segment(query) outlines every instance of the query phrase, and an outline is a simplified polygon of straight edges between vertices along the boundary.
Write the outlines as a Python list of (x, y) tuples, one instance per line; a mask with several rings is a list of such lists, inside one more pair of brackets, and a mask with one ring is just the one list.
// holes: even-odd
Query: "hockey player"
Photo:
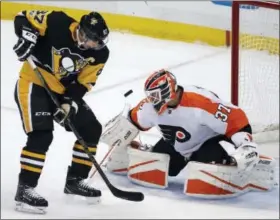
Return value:
[[(257, 146), (252, 140), (252, 130), (247, 117), (243, 110), (233, 104), (225, 102), (212, 92), (200, 87), (194, 86), (183, 87), (178, 85), (174, 75), (170, 71), (162, 70), (152, 74), (145, 82), (145, 88), (146, 98), (129, 111), (127, 118), (115, 119), (114, 125), (108, 124), (100, 140), (114, 147), (107, 163), (108, 170), (115, 173), (127, 173), (129, 179), (139, 184), (150, 187), (167, 188), (167, 176), (176, 176), (188, 165), (190, 171), (189, 178), (194, 177), (193, 185), (189, 183), (189, 187), (199, 187), (201, 182), (210, 181), (209, 178), (222, 173), (224, 176), (217, 179), (224, 179), (225, 175), (229, 175), (228, 179), (220, 181), (224, 187), (228, 187), (225, 182), (235, 181), (233, 177), (236, 173), (237, 182), (246, 183), (245, 179), (240, 180), (241, 176), (239, 172), (250, 172), (260, 160)], [(139, 134), (137, 130), (146, 131), (155, 126), (159, 128), (162, 138), (153, 146), (144, 145), (132, 140)], [(194, 194), (204, 192), (210, 188), (217, 193), (222, 186), (214, 188), (212, 183), (208, 185), (195, 190)], [(201, 174), (197, 174), (202, 169), (210, 172), (207, 180), (200, 180)]]
[[(14, 27), (18, 40), (13, 48), (20, 61), (24, 62), (19, 75), (15, 90), (15, 100), (19, 108), (24, 130), (27, 136), (27, 141), (21, 152), (20, 161), (21, 167), (18, 186), (15, 198), (17, 210), (43, 213), (49, 202), (34, 190), (37, 185), (44, 166), (46, 155), (53, 138), (53, 119), (70, 131), (65, 119), (70, 118), (85, 142), (90, 146), (89, 150), (95, 155), (100, 136), (102, 132), (102, 127), (92, 111), (83, 99), (84, 95), (94, 86), (109, 56), (109, 51), (106, 45), (109, 34), (109, 30), (103, 17), (98, 12), (92, 12), (81, 17), (79, 22), (60, 11), (47, 11), (27, 10), (19, 13), (14, 20)], [(65, 184), (64, 193), (77, 195), (93, 199), (99, 199), (102, 192), (86, 184), (85, 180), (91, 168), (92, 163), (80, 143), (76, 141), (73, 147), (73, 154), (71, 166), (69, 166)], [(61, 107), (57, 108), (49, 97), (40, 81), (26, 60), (30, 55), (32, 57), (50, 88), (57, 96), (61, 103)]]

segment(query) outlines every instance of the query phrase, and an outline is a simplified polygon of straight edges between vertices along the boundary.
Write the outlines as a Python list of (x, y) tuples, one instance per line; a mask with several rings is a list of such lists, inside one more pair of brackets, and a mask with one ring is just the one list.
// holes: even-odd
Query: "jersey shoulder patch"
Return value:
[(97, 51), (93, 50), (88, 50), (85, 54), (86, 57), (94, 57), (94, 62), (88, 64), (92, 65), (105, 64), (107, 61), (109, 57), (110, 52), (107, 46), (106, 46), (100, 50)]

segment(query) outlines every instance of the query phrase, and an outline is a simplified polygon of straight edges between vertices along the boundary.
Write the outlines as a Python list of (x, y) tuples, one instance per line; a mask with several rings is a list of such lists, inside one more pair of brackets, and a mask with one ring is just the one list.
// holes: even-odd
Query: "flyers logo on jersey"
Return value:
[(57, 48), (52, 47), (52, 70), (56, 77), (59, 79), (66, 77), (72, 74), (76, 74), (80, 72), (88, 63), (91, 63), (95, 61), (93, 57), (88, 58), (84, 59), (81, 55), (74, 53), (72, 53), (69, 48), (63, 48), (59, 50), (55, 49)]
[(183, 128), (179, 126), (163, 125), (159, 124), (160, 129), (163, 136), (166, 141), (173, 145), (175, 144), (175, 141), (182, 143), (189, 141), (191, 138), (191, 134)]

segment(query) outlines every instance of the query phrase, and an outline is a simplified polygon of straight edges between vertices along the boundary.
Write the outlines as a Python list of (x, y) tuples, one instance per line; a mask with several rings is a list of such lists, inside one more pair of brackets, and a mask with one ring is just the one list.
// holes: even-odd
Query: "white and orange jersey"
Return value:
[(230, 137), (244, 127), (249, 124), (247, 117), (243, 111), (235, 105), (226, 102), (222, 100), (213, 93), (205, 89), (194, 86), (187, 86), (184, 90), (180, 103), (176, 108), (168, 108), (163, 114), (159, 115), (156, 113), (151, 103), (144, 99), (135, 107), (131, 110), (130, 115), (132, 122), (142, 130), (148, 130), (153, 127), (157, 126), (161, 132), (164, 139), (174, 146), (177, 151), (186, 156), (195, 151), (207, 140), (219, 134), (223, 134)]

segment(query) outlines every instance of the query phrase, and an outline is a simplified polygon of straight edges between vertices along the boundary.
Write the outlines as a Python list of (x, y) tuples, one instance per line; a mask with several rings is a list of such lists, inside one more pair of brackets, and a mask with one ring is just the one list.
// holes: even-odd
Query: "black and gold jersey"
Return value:
[[(83, 50), (78, 47), (75, 37), (75, 31), (79, 24), (78, 22), (61, 11), (32, 11), (24, 11), (15, 17), (15, 32), (19, 37), (21, 34), (21, 29), (23, 25), (30, 25), (39, 31), (40, 36), (39, 36), (32, 55), (36, 64), (46, 80), (50, 88), (56, 93), (63, 94), (70, 84), (76, 83), (85, 87), (85, 91), (89, 91), (96, 82), (98, 76), (101, 72), (109, 56), (109, 51), (107, 47), (105, 47), (100, 50)], [(42, 85), (27, 61), (25, 61), (20, 72), (20, 77), (32, 82), (38, 85)]]

